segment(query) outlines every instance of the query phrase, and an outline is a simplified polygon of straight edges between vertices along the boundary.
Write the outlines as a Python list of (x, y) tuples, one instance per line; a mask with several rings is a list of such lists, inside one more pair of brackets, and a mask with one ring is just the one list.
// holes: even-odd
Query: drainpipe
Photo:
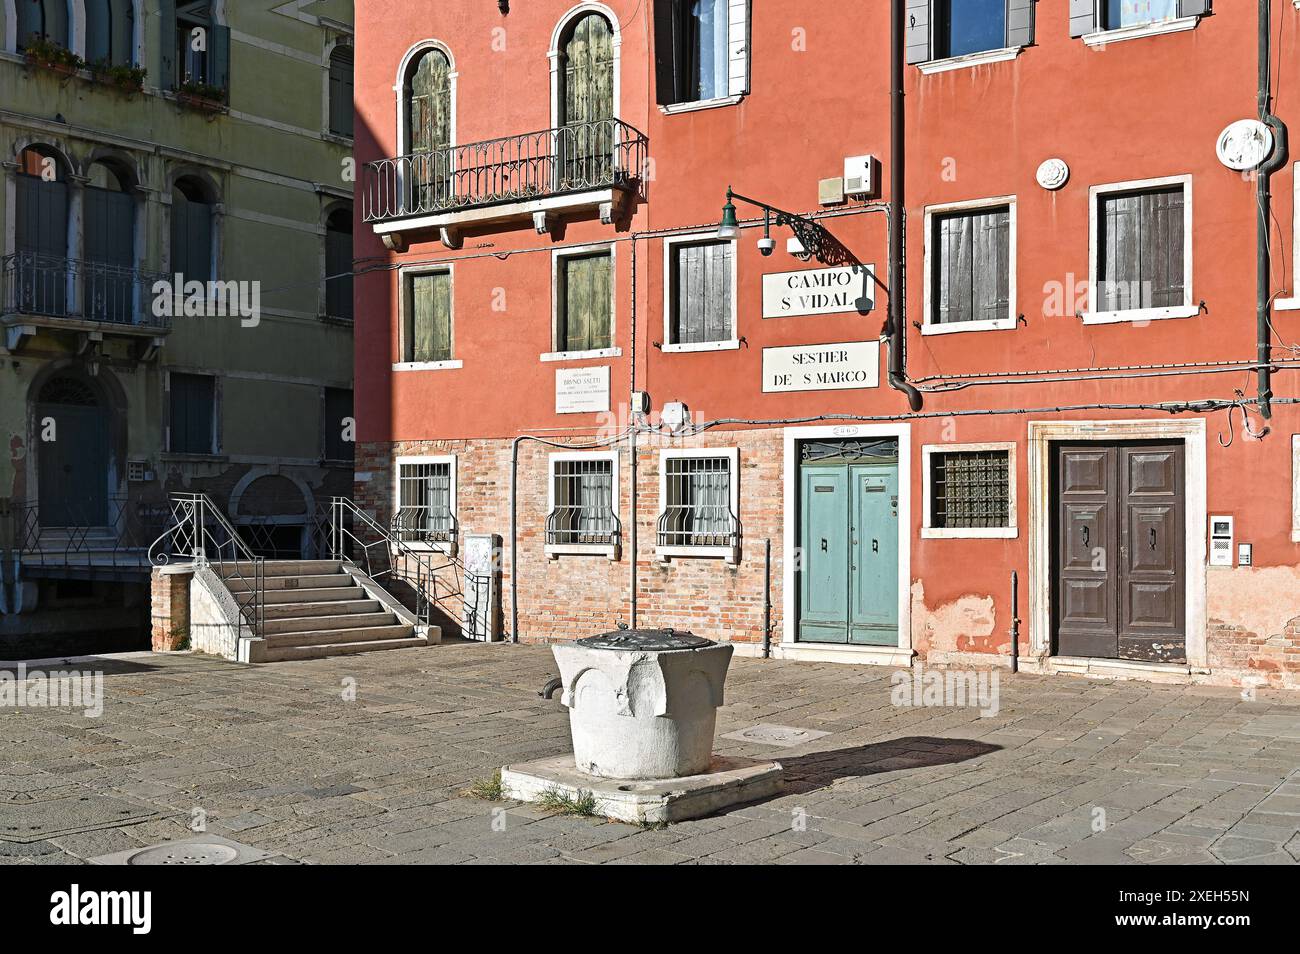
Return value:
[(511, 467), (509, 490), (510, 524), (510, 585), (511, 619), (510, 642), (519, 643), (518, 620), (518, 576), (517, 551), (517, 518), (518, 502), (517, 483), (519, 446), (526, 438), (521, 436), (512, 440)]
[(1256, 171), (1257, 224), (1257, 357), (1258, 405), (1261, 416), (1266, 419), (1271, 418), (1272, 389), (1271, 384), (1271, 284), (1269, 223), (1271, 198), (1270, 187), (1271, 175), (1283, 166), (1287, 157), (1287, 128), (1271, 111), (1270, 67), (1271, 61), (1271, 0), (1260, 0), (1258, 27), (1258, 118), (1271, 129), (1275, 141), (1273, 153)]
[(907, 381), (905, 363), (906, 336), (904, 290), (904, 227), (905, 145), (904, 98), (905, 0), (891, 0), (891, 114), (889, 243), (890, 257), (888, 341), (889, 362), (888, 381), (891, 387), (906, 394), (912, 411), (919, 411), (923, 404), (921, 393)]

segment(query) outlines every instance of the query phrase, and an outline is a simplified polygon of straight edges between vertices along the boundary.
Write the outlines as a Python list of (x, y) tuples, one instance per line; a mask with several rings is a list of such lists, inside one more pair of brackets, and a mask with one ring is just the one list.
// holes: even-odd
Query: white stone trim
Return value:
[(1291, 440), (1292, 478), (1292, 517), (1291, 538), (1292, 542), (1300, 542), (1300, 434), (1294, 434)]
[[(606, 460), (611, 461), (611, 494), (614, 513), (622, 529), (621, 507), (620, 464), (620, 452), (616, 450), (602, 451), (566, 451), (549, 453), (547, 467), (547, 505), (545, 520), (555, 510), (555, 463), (563, 461)], [(602, 556), (614, 562), (619, 559), (619, 546), (602, 544), (544, 544), (544, 554), (553, 559), (563, 555), (590, 556)]]
[[(1207, 547), (1206, 424), (1203, 418), (1189, 420), (1035, 421), (1028, 422), (1029, 456), (1029, 623), (1030, 655), (1049, 660), (1051, 652), (1051, 556), (1050, 525), (1054, 503), (1049, 492), (1051, 460), (1050, 443), (1060, 441), (1182, 440), (1184, 444), (1185, 599), (1184, 603), (1187, 667), (1195, 668), (1207, 666), (1206, 636), (1207, 622), (1206, 572)], [(1098, 660), (1099, 665), (1113, 666), (1117, 660)]]
[[(617, 337), (617, 272), (618, 258), (616, 244), (609, 242), (602, 242), (552, 249), (551, 274), (551, 342), (552, 350), (541, 355), (541, 361), (561, 361), (621, 356), (621, 351), (615, 344)], [(559, 284), (560, 264), (563, 259), (592, 255), (601, 252), (607, 252), (610, 259), (610, 348), (563, 352), (559, 348), (559, 323), (560, 311)]]
[[(922, 446), (921, 469), (923, 513), (921, 536), (928, 539), (1006, 539), (1018, 537), (1017, 514), (1018, 505), (1016, 447), (1016, 442), (990, 442), (986, 443), (960, 443), (928, 444)], [(967, 528), (936, 528), (932, 526), (932, 490), (930, 480), (932, 456), (937, 453), (968, 452), (974, 451), (1006, 451), (1008, 459), (1008, 527)]]
[(1081, 39), (1088, 46), (1095, 49), (1103, 49), (1111, 43), (1119, 42), (1193, 30), (1200, 23), (1200, 15), (1192, 15), (1158, 22), (1098, 31), (1084, 35)]
[[(909, 665), (912, 654), (911, 613), (911, 573), (910, 564), (912, 535), (911, 424), (902, 422), (883, 424), (847, 424), (831, 426), (791, 427), (784, 428), (783, 502), (782, 617), (781, 657), (899, 665)], [(899, 450), (898, 473), (899, 496), (898, 509), (898, 619), (899, 631), (897, 648), (874, 646), (802, 643), (797, 641), (797, 581), (795, 556), (799, 546), (797, 519), (800, 499), (798, 445), (801, 441), (856, 437), (897, 437)]]
[(673, 104), (659, 104), (658, 109), (665, 115), (672, 115), (725, 107), (736, 105), (744, 99), (744, 94), (734, 94), (727, 96), (689, 102)]
[(334, 38), (324, 46), (322, 56), (319, 64), (322, 70), (322, 93), (321, 136), (327, 139), (350, 145), (355, 141), (355, 109), (353, 119), (354, 131), (352, 136), (344, 136), (333, 132), (330, 128), (330, 70), (333, 53), (338, 47), (345, 47), (352, 52), (354, 84), (355, 80), (356, 52), (352, 37)]
[(457, 91), (458, 71), (450, 48), (440, 40), (429, 38), (413, 44), (401, 58), (393, 88), (396, 102), (396, 156), (407, 155), (409, 130), (407, 130), (405, 117), (406, 95), (409, 91), (409, 72), (412, 65), (419, 56), (428, 50), (435, 50), (446, 56), (449, 66), (448, 78), (449, 94), (449, 146), (458, 145), (457, 128)]
[[(1009, 195), (926, 206), (924, 210), (923, 239), (923, 317), (921, 331), (922, 335), (929, 335), (998, 330), (1015, 330), (1017, 326), (1017, 204), (1015, 195)], [(934, 317), (933, 285), (934, 269), (937, 265), (937, 250), (933, 248), (933, 221), (935, 216), (956, 212), (971, 212), (996, 208), (1007, 205), (1009, 212), (1008, 237), (1008, 314), (1006, 318), (963, 322), (935, 323)]]
[(916, 64), (921, 73), (928, 75), (1012, 60), (1018, 57), (1024, 48), (1020, 46), (1015, 46), (975, 52), (958, 56), (926, 61)]
[[(1292, 282), (1295, 287), (1300, 281), (1296, 276), (1300, 274), (1296, 269), (1300, 268), (1300, 160), (1292, 165), (1293, 179), (1293, 193), (1294, 197), (1292, 210), (1293, 222), (1293, 249)], [(1293, 287), (1289, 298), (1275, 300), (1273, 304), (1274, 310), (1293, 310), (1300, 309), (1300, 288)], [(1300, 0), (1295, 0), (1296, 6), (1300, 10)]]
[[(1096, 185), (1089, 187), (1089, 256), (1088, 307), (1081, 317), (1084, 324), (1097, 324), (1121, 322), (1144, 323), (1152, 320), (1192, 317), (1200, 312), (1193, 293), (1193, 177), (1189, 174), (1179, 175)], [(1131, 309), (1124, 311), (1097, 311), (1097, 294), (1100, 260), (1098, 211), (1100, 198), (1106, 194), (1153, 189), (1181, 184), (1184, 195), (1183, 227), (1184, 231), (1184, 300), (1181, 306)]]
[(451, 355), (455, 354), (456, 337), (455, 306), (455, 277), (454, 262), (435, 265), (414, 265), (400, 266), (397, 272), (398, 288), (398, 330), (397, 355), (393, 365), (393, 370), (441, 370), (461, 367), (463, 363), (453, 358), (442, 361), (425, 362), (405, 361), (406, 350), (407, 320), (412, 307), (408, 294), (408, 279), (421, 275), (444, 273), (450, 275), (451, 287), (449, 298), (449, 333)]
[[(663, 238), (663, 351), (671, 353), (739, 349), (738, 316), (738, 270), (739, 248), (737, 241), (717, 239), (716, 229)], [(722, 341), (682, 344), (673, 342), (671, 336), (674, 283), (673, 250), (680, 245), (711, 244), (721, 245), (726, 243), (732, 244), (730, 276), (730, 311), (731, 337)]]
[(618, 16), (605, 4), (589, 0), (572, 7), (559, 18), (553, 31), (547, 54), (550, 78), (550, 103), (551, 129), (560, 126), (560, 103), (559, 96), (560, 78), (561, 40), (570, 23), (587, 14), (594, 13), (601, 15), (609, 22), (612, 32), (613, 118), (620, 119), (622, 115), (621, 106), (621, 53), (622, 35)]
[[(740, 500), (739, 447), (702, 447), (698, 448), (663, 448), (660, 452), (658, 483), (659, 499), (658, 517), (663, 515), (668, 504), (667, 474), (667, 461), (671, 459), (721, 457), (727, 457), (730, 463), (729, 482), (729, 497), (731, 510), (740, 525)], [(658, 546), (656, 525), (655, 542), (655, 557), (665, 561), (673, 557), (685, 557), (724, 558), (728, 564), (737, 565), (739, 558), (739, 548), (727, 546), (704, 546), (694, 545)]]
[[(394, 458), (393, 479), (393, 502), (392, 513), (396, 514), (401, 505), (400, 500), (400, 488), (401, 470), (404, 465), (437, 464), (447, 464), (449, 468), (449, 510), (454, 521), (458, 518), (458, 459), (456, 454), (450, 455), (399, 455)], [(455, 554), (457, 540), (444, 541), (419, 541), (406, 543), (411, 549)]]

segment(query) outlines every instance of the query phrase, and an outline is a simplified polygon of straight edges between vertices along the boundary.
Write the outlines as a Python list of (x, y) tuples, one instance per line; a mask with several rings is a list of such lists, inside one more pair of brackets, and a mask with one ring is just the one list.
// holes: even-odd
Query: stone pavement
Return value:
[(984, 719), (975, 708), (907, 708), (890, 705), (890, 669), (735, 659), (718, 734), (768, 722), (829, 733), (792, 749), (719, 739), (722, 753), (781, 760), (787, 771), (787, 793), (772, 801), (657, 830), (545, 813), (534, 807), (473, 799), (461, 793), (502, 765), (567, 751), (567, 712), (536, 692), (556, 670), (546, 647), (448, 644), (435, 648), (249, 667), (193, 655), (144, 655), (94, 664), (106, 672), (104, 716), (92, 719), (69, 709), (0, 709), (0, 863), (67, 863), (193, 835), (191, 819), (205, 820), (208, 832), (274, 853), (278, 862), (349, 863), (1008, 863), (1297, 863), (1300, 845), (1300, 697), (1261, 690), (1253, 702), (1233, 690), (1002, 674), (999, 712)]

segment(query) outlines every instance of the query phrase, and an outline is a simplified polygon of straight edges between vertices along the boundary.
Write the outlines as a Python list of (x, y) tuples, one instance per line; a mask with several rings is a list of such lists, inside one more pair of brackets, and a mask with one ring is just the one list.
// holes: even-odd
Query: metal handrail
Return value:
[(19, 251), (0, 258), (0, 314), (24, 314), (100, 321), (115, 324), (169, 328), (171, 318), (152, 314), (153, 287), (163, 277), (134, 267), (105, 262), (46, 255), (29, 251)]
[[(259, 636), (263, 633), (265, 620), (265, 559), (253, 553), (221, 510), (204, 493), (172, 494), (172, 525), (159, 536), (149, 548), (150, 563), (161, 566), (173, 561), (188, 561), (212, 567), (223, 580), (253, 634)], [(231, 579), (244, 584), (238, 593), (228, 585)]]
[(372, 222), (417, 215), (438, 213), (602, 188), (644, 189), (643, 170), (648, 153), (648, 137), (620, 119), (608, 118), (466, 144), (449, 146), (367, 162), (362, 191), (363, 221)]
[(459, 616), (449, 612), (443, 604), (460, 593), (459, 580), (441, 597), (438, 590), (448, 569), (458, 574), (460, 568), (454, 558), (439, 551), (416, 549), (347, 497), (335, 496), (329, 499), (327, 525), (324, 529), (330, 558), (352, 565), (376, 582), (403, 583), (411, 587), (415, 598), (414, 610), (418, 621), (426, 628), (431, 625), (435, 607), (460, 622)]
[(112, 495), (107, 500), (107, 515), (104, 521), (92, 520), (83, 506), (75, 508), (71, 522), (56, 525), (42, 522), (39, 503), (17, 500), (12, 503), (13, 538), (21, 565), (81, 567), (88, 569), (132, 568), (146, 569), (149, 565), (148, 547), (165, 521), (165, 516), (154, 517), (148, 502), (123, 495)]

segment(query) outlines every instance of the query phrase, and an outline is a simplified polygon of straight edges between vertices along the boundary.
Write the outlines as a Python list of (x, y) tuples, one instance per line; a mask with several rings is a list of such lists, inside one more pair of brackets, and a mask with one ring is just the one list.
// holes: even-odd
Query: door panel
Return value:
[(896, 645), (898, 640), (898, 562), (897, 467), (893, 465), (867, 465), (851, 467), (850, 472), (854, 495), (850, 524), (851, 547), (850, 583), (851, 593), (849, 641), (856, 644)]
[(40, 442), (38, 460), (39, 516), (42, 527), (94, 526), (107, 524), (107, 465), (108, 457), (107, 424), (102, 408), (52, 404), (38, 405), (38, 421), (50, 416), (55, 422), (55, 440)]
[(848, 525), (849, 471), (842, 467), (818, 467), (801, 469), (801, 542), (802, 562), (798, 638), (802, 641), (847, 643), (848, 639)]
[(1124, 515), (1121, 526), (1120, 625), (1118, 652), (1120, 658), (1160, 662), (1185, 662), (1184, 592), (1185, 588), (1183, 501), (1183, 449), (1181, 445), (1119, 447)]
[(1115, 448), (1087, 445), (1058, 448), (1056, 475), (1057, 518), (1055, 551), (1057, 564), (1057, 654), (1069, 656), (1114, 656), (1117, 650), (1118, 621), (1114, 577), (1109, 565), (1113, 563), (1114, 511), (1110, 497), (1113, 492)]

